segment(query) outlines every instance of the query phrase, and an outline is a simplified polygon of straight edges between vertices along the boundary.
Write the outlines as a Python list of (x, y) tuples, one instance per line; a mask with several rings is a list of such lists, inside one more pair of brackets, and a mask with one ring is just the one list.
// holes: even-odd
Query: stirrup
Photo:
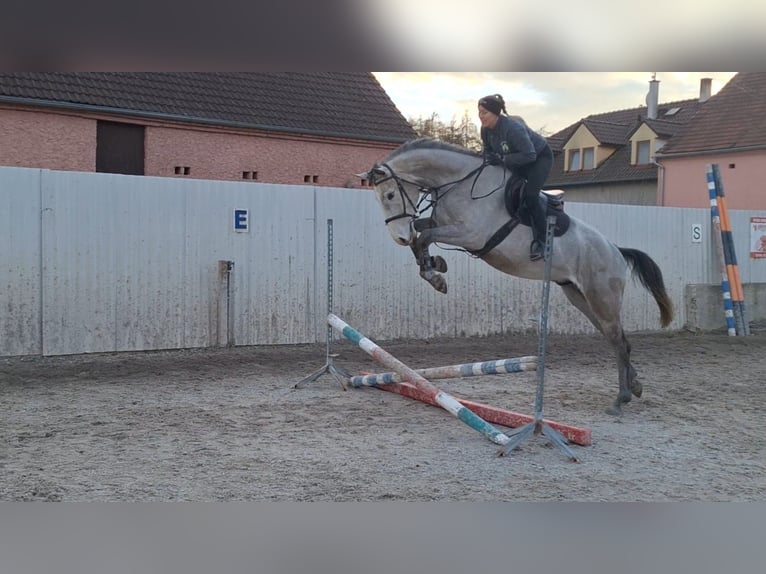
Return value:
[(533, 239), (530, 246), (530, 261), (536, 261), (542, 259), (544, 254), (544, 247), (539, 240)]

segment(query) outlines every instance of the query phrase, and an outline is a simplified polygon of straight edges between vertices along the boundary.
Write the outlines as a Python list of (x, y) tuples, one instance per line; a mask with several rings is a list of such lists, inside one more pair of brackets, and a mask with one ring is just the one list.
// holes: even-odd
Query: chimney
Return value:
[(702, 78), (700, 82), (700, 91), (699, 102), (702, 103), (708, 100), (711, 96), (712, 78)]
[(658, 111), (658, 98), (659, 82), (656, 78), (656, 73), (650, 82), (650, 86), (649, 91), (646, 97), (647, 111), (647, 119), (656, 119)]

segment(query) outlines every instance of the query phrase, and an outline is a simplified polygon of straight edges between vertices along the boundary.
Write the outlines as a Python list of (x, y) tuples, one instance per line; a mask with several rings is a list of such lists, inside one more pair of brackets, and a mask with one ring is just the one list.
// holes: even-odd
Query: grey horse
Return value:
[[(420, 275), (438, 291), (446, 293), (447, 284), (443, 274), (448, 269), (444, 258), (428, 254), (432, 242), (455, 246), (473, 254), (503, 273), (534, 280), (543, 280), (544, 264), (542, 260), (530, 261), (529, 250), (532, 234), (529, 226), (512, 224), (504, 189), (510, 176), (503, 167), (486, 165), (480, 155), (467, 149), (431, 139), (418, 139), (403, 144), (365, 174), (358, 174), (372, 183), (389, 232), (396, 243), (411, 248), (420, 267)], [(566, 216), (568, 228), (556, 241), (551, 264), (551, 280), (560, 286), (568, 300), (581, 311), (607, 340), (615, 352), (619, 378), (619, 390), (615, 403), (606, 410), (609, 414), (620, 415), (623, 405), (631, 400), (631, 395), (642, 396), (642, 386), (630, 361), (631, 347), (625, 336), (620, 314), (628, 269), (651, 292), (659, 308), (661, 325), (665, 327), (673, 320), (673, 305), (665, 289), (661, 270), (647, 254), (636, 249), (618, 247), (592, 226), (574, 217)]]

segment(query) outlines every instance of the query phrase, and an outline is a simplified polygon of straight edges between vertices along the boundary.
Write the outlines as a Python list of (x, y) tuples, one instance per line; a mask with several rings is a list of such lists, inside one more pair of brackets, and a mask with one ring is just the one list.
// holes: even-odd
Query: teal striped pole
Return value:
[(349, 340), (354, 343), (380, 363), (398, 373), (422, 392), (430, 397), (441, 407), (475, 430), (477, 430), (494, 443), (505, 446), (511, 439), (462, 404), (452, 396), (442, 391), (416, 372), (381, 348), (375, 343), (354, 329), (331, 312), (328, 316), (328, 323)]

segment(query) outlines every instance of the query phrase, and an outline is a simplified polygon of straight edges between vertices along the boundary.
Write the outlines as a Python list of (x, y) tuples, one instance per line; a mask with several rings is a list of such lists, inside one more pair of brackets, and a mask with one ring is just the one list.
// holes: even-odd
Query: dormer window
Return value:
[[(600, 141), (586, 125), (582, 124), (566, 142), (563, 147), (564, 171), (568, 173), (594, 170), (605, 160), (616, 151), (617, 147)], [(608, 129), (613, 129), (614, 125), (610, 124)]]
[(595, 168), (595, 157), (594, 148), (590, 147), (591, 148), (585, 148), (582, 150), (583, 154), (583, 170), (590, 170)]
[(581, 170), (581, 150), (579, 149), (569, 150), (569, 171), (577, 171)]
[(650, 164), (650, 158), (651, 142), (648, 140), (644, 140), (636, 142), (636, 164), (641, 165)]
[(591, 170), (595, 168), (595, 150), (592, 146), (587, 148), (569, 150), (568, 163), (568, 171), (572, 171)]

